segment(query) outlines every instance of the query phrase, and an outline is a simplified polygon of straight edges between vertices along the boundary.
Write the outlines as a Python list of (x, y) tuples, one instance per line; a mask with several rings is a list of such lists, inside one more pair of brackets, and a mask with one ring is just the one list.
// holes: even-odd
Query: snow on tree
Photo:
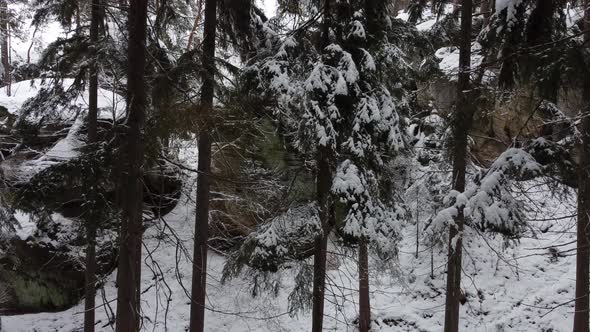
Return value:
[(291, 208), (284, 213), (263, 223), (247, 236), (238, 251), (234, 253), (224, 268), (224, 275), (226, 279), (235, 277), (240, 274), (243, 269), (247, 267), (263, 271), (277, 272), (287, 264), (303, 259), (309, 252), (313, 244), (313, 240), (321, 230), (316, 206), (311, 204)]
[[(343, 182), (343, 178), (336, 175), (332, 191), (349, 206), (360, 206), (350, 210), (355, 217), (345, 217), (347, 224), (343, 229), (371, 228), (361, 232), (352, 232), (353, 236), (364, 234), (377, 234), (374, 217), (367, 215), (361, 217), (374, 220), (368, 223), (359, 219), (363, 213), (379, 207), (384, 211), (375, 213), (380, 221), (395, 223), (394, 213), (379, 198), (377, 192), (379, 178), (378, 173), (385, 163), (384, 157), (403, 149), (404, 143), (397, 106), (407, 109), (409, 101), (392, 95), (389, 88), (396, 86), (389, 73), (404, 73), (412, 66), (405, 60), (406, 55), (400, 47), (389, 42), (385, 36), (367, 48), (367, 35), (361, 1), (345, 5), (358, 9), (351, 16), (341, 17), (332, 29), (339, 34), (332, 44), (321, 50), (317, 49), (307, 35), (303, 34), (297, 38), (291, 36), (281, 39), (266, 22), (261, 28), (267, 37), (265, 46), (274, 50), (274, 54), (253, 63), (244, 70), (243, 78), (259, 93), (268, 98), (276, 98), (278, 106), (274, 113), (278, 120), (294, 134), (293, 145), (303, 152), (313, 150), (318, 146), (325, 146), (337, 152), (338, 166), (337, 174), (343, 175), (352, 170), (364, 182), (356, 191), (363, 198), (345, 194), (341, 186), (335, 184)], [(362, 224), (348, 225), (354, 221)], [(371, 208), (361, 206), (367, 203)], [(260, 53), (268, 54), (268, 50)]]
[(522, 202), (513, 194), (512, 187), (513, 181), (529, 179), (541, 175), (543, 170), (542, 166), (528, 153), (522, 149), (510, 148), (499, 156), (489, 169), (477, 176), (467, 187), (463, 194), (453, 190), (445, 197), (444, 202), (448, 207), (440, 211), (434, 219), (429, 232), (438, 232), (445, 226), (453, 223), (460, 208), (464, 208), (465, 217), (469, 219), (469, 224), (482, 230), (501, 233), (511, 237), (519, 237), (526, 225), (525, 215), (526, 211)]

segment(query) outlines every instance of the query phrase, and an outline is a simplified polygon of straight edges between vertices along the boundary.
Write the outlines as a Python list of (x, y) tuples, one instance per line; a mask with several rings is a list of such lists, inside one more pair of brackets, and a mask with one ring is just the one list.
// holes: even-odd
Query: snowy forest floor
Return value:
[[(536, 204), (532, 232), (518, 244), (505, 247), (502, 237), (483, 236), (473, 231), (467, 233), (464, 253), (462, 286), (468, 302), (461, 306), (461, 331), (568, 331), (572, 327), (575, 267), (575, 216), (575, 200), (572, 192), (562, 197), (547, 197), (547, 186), (537, 183), (526, 183), (528, 204)], [(383, 269), (381, 264), (372, 261), (371, 300), (374, 331), (441, 331), (444, 318), (446, 246), (438, 245), (432, 249), (421, 244), (416, 258), (416, 225), (408, 223), (402, 227), (399, 260), (394, 269)], [(192, 194), (183, 196), (176, 208), (164, 218), (168, 228), (161, 222), (149, 228), (145, 235), (142, 293), (143, 331), (184, 331), (188, 330), (191, 269), (192, 244), (194, 231), (194, 202)], [(254, 298), (251, 294), (251, 280), (248, 275), (222, 284), (221, 275), (225, 259), (222, 255), (211, 252), (209, 258), (208, 292), (206, 322), (206, 331), (310, 331), (309, 312), (291, 318), (287, 313), (289, 294), (293, 288), (296, 271), (281, 271), (278, 294), (263, 293)], [(329, 271), (326, 302), (325, 331), (355, 331), (357, 289), (356, 264), (350, 253), (332, 253), (332, 261), (340, 261)], [(26, 332), (39, 331), (82, 331), (83, 317), (83, 302), (64, 312), (2, 317), (2, 331)], [(116, 271), (106, 279), (103, 290), (97, 293), (97, 331), (114, 331), (114, 326), (108, 324), (116, 309)], [(429, 216), (424, 216), (420, 222), (423, 226)], [(179, 239), (183, 248), (177, 246), (175, 238)], [(435, 273), (431, 279), (431, 263)]]

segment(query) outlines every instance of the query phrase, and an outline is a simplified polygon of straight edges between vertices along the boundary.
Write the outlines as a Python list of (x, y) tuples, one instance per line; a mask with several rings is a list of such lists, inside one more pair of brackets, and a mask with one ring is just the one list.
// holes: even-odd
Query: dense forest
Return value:
[(413, 331), (420, 332), (497, 331), (590, 332), (590, 0), (0, 0), (0, 331), (18, 332), (259, 331)]

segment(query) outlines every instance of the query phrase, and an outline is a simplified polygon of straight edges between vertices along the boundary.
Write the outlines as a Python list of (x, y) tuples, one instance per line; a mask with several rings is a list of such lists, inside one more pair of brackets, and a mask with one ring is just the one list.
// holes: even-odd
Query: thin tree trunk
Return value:
[(92, 220), (88, 220), (86, 226), (86, 238), (87, 242), (86, 253), (85, 287), (85, 297), (84, 332), (94, 332), (95, 320), (95, 297), (96, 293), (95, 289), (96, 285), (96, 254), (95, 250), (96, 236), (96, 225), (94, 225)]
[(483, 24), (485, 27), (488, 23), (491, 16), (492, 11), (491, 6), (491, 1), (489, 0), (482, 0), (480, 4), (480, 12), (483, 16)]
[(322, 234), (316, 238), (314, 245), (314, 269), (313, 292), (312, 325), (312, 332), (321, 332), (323, 329), (324, 304), (326, 271), (327, 249), (328, 238), (332, 228), (332, 206), (330, 197), (330, 193), (332, 182), (332, 173), (330, 159), (331, 153), (330, 149), (324, 146), (319, 146), (317, 154), (317, 172), (316, 176), (317, 198), (320, 216), (320, 221), (322, 228)]
[(144, 145), (142, 137), (142, 131), (145, 123), (147, 102), (145, 81), (144, 81), (146, 61), (146, 28), (148, 0), (135, 0), (130, 3), (128, 21), (129, 32), (128, 45), (128, 83), (127, 87), (128, 119), (128, 129), (123, 151), (123, 168), (121, 192), (121, 199), (123, 204), (122, 213), (119, 256), (117, 281), (118, 281), (117, 317), (116, 332), (137, 332), (140, 328), (140, 297), (142, 237), (143, 230), (142, 219), (143, 204), (142, 167), (144, 160)]
[[(459, 65), (459, 74), (457, 88), (457, 99), (454, 123), (453, 174), (453, 189), (462, 193), (465, 189), (465, 177), (467, 162), (467, 139), (473, 116), (473, 111), (468, 91), (470, 87), (471, 32), (472, 26), (472, 0), (462, 0), (461, 11), (461, 31)], [(447, 290), (445, 308), (445, 317), (444, 332), (457, 332), (459, 325), (459, 316), (461, 292), (462, 241), (465, 217), (461, 208), (454, 223), (450, 228), (449, 237), (449, 248), (447, 274)]]
[(201, 21), (203, 0), (198, 0), (197, 3), (197, 15), (196, 15), (194, 23), (188, 38), (187, 47), (187, 51), (190, 51), (191, 49), (194, 38), (197, 28)]
[[(576, 272), (576, 283), (575, 300), (574, 321), (573, 332), (589, 332), (589, 312), (590, 254), (590, 222), (589, 218), (590, 210), (590, 105), (590, 78), (586, 76), (584, 83), (584, 99), (586, 107), (581, 127), (582, 138), (581, 155), (579, 169), (578, 206)], [(588, 46), (590, 42), (590, 0), (586, 0), (585, 3), (586, 8), (585, 13), (585, 31), (584, 40)]]
[(431, 4), (432, 12), (433, 13), (438, 17), (438, 2), (435, 0), (431, 0)]
[(454, 0), (452, 1), (453, 7), (453, 13), (455, 13), (459, 10), (460, 4), (462, 0)]
[(76, 31), (79, 32), (81, 28), (81, 14), (80, 16), (81, 9), (80, 2), (79, 0), (77, 5), (76, 12)]
[[(86, 255), (85, 286), (85, 303), (84, 332), (94, 332), (95, 320), (96, 270), (96, 238), (97, 224), (99, 221), (92, 218), (95, 214), (91, 212), (89, 220), (86, 220), (86, 238), (87, 242)], [(90, 68), (89, 79), (89, 101), (88, 124), (88, 144), (94, 144), (97, 142), (97, 115), (98, 111), (97, 104), (98, 78), (96, 64)], [(95, 48), (98, 43), (98, 29), (100, 17), (100, 0), (93, 0), (91, 6), (90, 42)]]
[(328, 237), (323, 235), (317, 237), (314, 244), (314, 267), (313, 290), (312, 326), (312, 332), (321, 332), (323, 328), (324, 300), (325, 292), (326, 256)]
[(31, 58), (31, 51), (35, 41), (35, 36), (38, 30), (39, 25), (35, 25), (35, 27), (32, 36), (30, 45), (27, 51), (27, 64), (30, 64)]
[[(314, 245), (314, 265), (312, 321), (312, 332), (322, 332), (323, 326), (326, 270), (327, 247), (328, 238), (332, 228), (333, 218), (333, 210), (330, 197), (330, 193), (332, 181), (331, 158), (332, 154), (329, 147), (318, 145), (316, 159), (317, 166), (316, 181), (316, 199), (318, 204), (320, 221), (322, 230), (321, 235), (316, 238)], [(331, 15), (330, 0), (324, 0), (324, 20), (322, 28), (321, 47), (327, 47), (330, 42), (329, 38), (330, 20)]]
[[(212, 147), (210, 129), (204, 126), (200, 130), (198, 145), (199, 152), (198, 163), (199, 172), (197, 185), (195, 235), (193, 262), (192, 286), (190, 320), (190, 332), (204, 332), (206, 284), (207, 266), (207, 252), (211, 175)], [(205, 75), (201, 92), (201, 106), (200, 111), (207, 124), (213, 110), (214, 93), (215, 55), (215, 40), (217, 20), (217, 0), (206, 0), (205, 5), (204, 35), (203, 44), (203, 65), (205, 69)]]
[[(89, 103), (88, 126), (88, 139), (91, 144), (97, 142), (97, 120), (98, 112), (97, 103), (98, 81), (98, 71), (97, 64), (95, 63), (90, 67), (89, 74)], [(93, 48), (98, 48), (99, 30), (99, 26), (101, 18), (101, 4), (100, 0), (92, 0), (91, 7), (90, 41)]]
[(2, 60), (2, 65), (4, 69), (4, 77), (3, 84), (6, 90), (7, 96), (11, 96), (11, 75), (8, 45), (8, 9), (6, 0), (0, 0), (0, 24), (1, 42), (0, 49)]
[[(359, 239), (358, 269), (359, 277), (359, 332), (368, 332), (371, 326), (371, 311), (369, 293), (370, 286), (369, 281), (368, 252), (368, 238), (363, 234)], [(365, 10), (367, 17), (367, 26), (368, 38), (365, 47), (369, 47), (373, 44), (379, 42), (382, 37), (385, 30), (385, 15), (387, 11), (387, 6), (383, 1), (377, 0), (365, 0)]]
[[(433, 279), (434, 279), (434, 245), (431, 245), (430, 248), (430, 278)], [(435, 216), (437, 214), (437, 210), (435, 208), (434, 213)]]
[(583, 142), (582, 155), (579, 175), (578, 204), (577, 239), (576, 262), (576, 282), (575, 299), (574, 322), (573, 332), (589, 332), (589, 279), (590, 269), (589, 265), (590, 259), (590, 224), (589, 220), (590, 206), (590, 182), (589, 178), (590, 174), (588, 166), (590, 163), (590, 117), (585, 117), (582, 123)]
[(369, 332), (371, 321), (369, 291), (369, 279), (368, 256), (367, 239), (363, 236), (359, 241), (359, 259), (358, 263), (359, 275), (359, 332)]
[(419, 207), (419, 186), (417, 187), (416, 204), (416, 241), (415, 258), (419, 258), (419, 247), (420, 233), (420, 229), (419, 216), (420, 218), (419, 212), (421, 207)]

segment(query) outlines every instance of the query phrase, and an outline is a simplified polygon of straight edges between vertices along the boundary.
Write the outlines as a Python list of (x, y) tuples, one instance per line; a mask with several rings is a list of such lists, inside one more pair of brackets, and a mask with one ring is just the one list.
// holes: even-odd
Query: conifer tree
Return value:
[[(453, 149), (452, 153), (453, 163), (453, 190), (460, 193), (465, 192), (465, 184), (467, 164), (467, 155), (468, 135), (473, 118), (474, 111), (472, 101), (473, 96), (470, 89), (471, 49), (472, 9), (472, 0), (461, 0), (461, 25), (459, 65), (459, 76), (457, 86), (457, 96), (453, 124)], [(449, 253), (448, 258), (444, 332), (459, 332), (459, 316), (461, 292), (462, 256), (462, 242), (465, 218), (462, 206), (457, 212), (454, 222), (450, 225), (449, 238)]]
[[(87, 243), (86, 254), (85, 287), (85, 301), (84, 332), (94, 332), (95, 318), (96, 272), (96, 234), (99, 220), (90, 220), (93, 218), (89, 218), (86, 222), (86, 239)], [(92, 145), (98, 143), (97, 134), (97, 127), (98, 109), (97, 104), (98, 100), (98, 70), (96, 61), (91, 67), (89, 71), (88, 132), (88, 143)], [(99, 25), (101, 18), (101, 4), (100, 0), (92, 0), (91, 7), (90, 40), (94, 47), (98, 47)], [(90, 212), (90, 216), (97, 215)]]
[(9, 14), (7, 0), (0, 0), (0, 50), (2, 61), (2, 66), (4, 70), (3, 75), (3, 84), (6, 90), (6, 95), (11, 97), (11, 73), (9, 52), (10, 52), (8, 43), (9, 35), (9, 26), (10, 28), (9, 19)]
[[(316, 191), (320, 226), (321, 224), (321, 233), (316, 237), (314, 245), (313, 297), (312, 316), (312, 332), (319, 332), (323, 330), (325, 286), (326, 270), (327, 247), (329, 235), (335, 222), (334, 217), (334, 207), (330, 192), (332, 184), (334, 161), (334, 141), (328, 142), (322, 142), (322, 137), (319, 137), (320, 141), (317, 146), (316, 157)], [(323, 20), (321, 32), (321, 48), (327, 47), (330, 41), (330, 28), (332, 11), (331, 4), (331, 0), (324, 0), (323, 5)], [(332, 105), (322, 105), (318, 103), (320, 107), (326, 107), (315, 114), (310, 114), (312, 119), (322, 121), (321, 114), (326, 111), (329, 112)], [(328, 96), (336, 92), (329, 87), (322, 93), (328, 92)], [(328, 103), (334, 102), (333, 97), (328, 97)], [(317, 100), (321, 103), (322, 96)], [(332, 118), (332, 114), (328, 113), (330, 118)], [(330, 130), (330, 124), (326, 129)], [(328, 131), (327, 135), (331, 136)], [(317, 82), (321, 84), (324, 82)]]
[[(563, 12), (566, 8), (567, 1), (521, 0), (523, 1), (504, 1), (496, 8), (501, 11), (490, 20), (490, 27), (500, 24), (501, 29), (488, 29), (488, 35), (482, 41), (489, 42), (500, 41), (500, 48), (502, 55), (502, 63), (499, 79), (502, 87), (512, 89), (517, 84), (531, 83), (537, 90), (543, 105), (550, 103), (554, 106), (558, 101), (559, 91), (564, 88), (576, 87), (576, 83), (580, 83), (582, 98), (587, 106), (589, 93), (587, 52), (588, 28), (588, 8), (585, 9), (585, 19), (580, 39), (566, 28)], [(578, 129), (580, 136), (570, 140), (562, 140), (558, 142), (533, 142), (530, 146), (530, 150), (533, 154), (551, 149), (551, 155), (560, 157), (550, 159), (550, 163), (545, 169), (560, 173), (561, 181), (578, 186), (578, 207), (575, 304), (574, 319), (574, 331), (588, 331), (589, 321), (588, 317), (589, 305), (588, 295), (589, 281), (590, 234), (588, 230), (588, 192), (587, 169), (588, 161), (587, 108), (580, 111), (581, 119)], [(574, 150), (573, 144), (567, 143), (580, 140), (578, 152), (580, 153), (576, 172), (577, 181), (568, 181), (568, 168), (562, 157)], [(498, 31), (502, 31), (500, 36), (494, 36)], [(566, 135), (574, 135), (573, 130)], [(577, 2), (583, 6), (589, 4)], [(496, 22), (501, 17), (504, 21)], [(545, 154), (541, 152), (540, 159)]]
[[(578, 198), (577, 242), (576, 261), (576, 279), (575, 302), (573, 331), (578, 332), (589, 332), (590, 298), (589, 292), (590, 282), (590, 173), (590, 78), (587, 74), (583, 80), (583, 98), (586, 109), (582, 110), (582, 117), (580, 129), (581, 137), (581, 147), (580, 151), (581, 155), (579, 163)], [(586, 55), (587, 60), (590, 53), (590, 1), (587, 0), (583, 2), (584, 10), (584, 36), (585, 50), (581, 51)]]
[(147, 104), (146, 91), (144, 76), (146, 61), (147, 10), (148, 0), (135, 0), (130, 2), (128, 21), (128, 62), (127, 87), (128, 127), (123, 148), (123, 170), (121, 187), (122, 213), (117, 281), (118, 287), (116, 332), (138, 332), (140, 328), (140, 292), (142, 252), (143, 216), (143, 199), (142, 168), (144, 157), (144, 145), (142, 135), (145, 121)]
[[(195, 232), (191, 302), (190, 327), (190, 332), (200, 332), (204, 331), (207, 260), (209, 216), (209, 202), (211, 182), (211, 153), (212, 145), (210, 129), (203, 126), (198, 136), (198, 149), (199, 153), (198, 166), (199, 173), (197, 181), (196, 215)], [(205, 0), (203, 51), (203, 63), (204, 71), (203, 84), (201, 90), (201, 103), (199, 112), (204, 124), (208, 123), (212, 116), (213, 110), (215, 79), (215, 51), (216, 45), (215, 41), (217, 25), (217, 0)]]
[[(385, 38), (388, 26), (384, 3), (363, 1), (325, 2), (322, 8), (323, 17), (318, 29), (321, 33), (320, 42), (308, 38), (311, 34), (282, 39), (272, 36), (267, 45), (277, 45), (260, 53), (266, 56), (248, 68), (244, 75), (265, 96), (277, 98), (282, 112), (275, 113), (279, 121), (298, 133), (293, 144), (302, 153), (314, 153), (316, 160), (316, 203), (320, 230), (314, 238), (314, 264), (312, 293), (310, 297), (312, 308), (312, 331), (320, 331), (323, 327), (323, 316), (327, 238), (335, 229), (359, 249), (359, 269), (362, 276), (360, 285), (362, 302), (360, 322), (363, 329), (368, 329), (370, 318), (370, 306), (368, 294), (368, 249), (372, 248), (383, 258), (390, 259), (394, 256), (397, 236), (395, 225), (399, 219), (394, 207), (384, 203), (379, 194), (379, 177), (387, 155), (399, 149), (403, 144), (396, 105), (402, 103), (393, 97), (387, 87), (396, 85), (397, 79), (399, 50)], [(268, 240), (270, 230), (276, 227), (269, 225), (270, 229), (265, 227), (247, 243), (239, 255), (250, 255), (239, 259), (258, 266), (258, 251), (272, 254), (284, 240)], [(341, 222), (334, 219), (334, 200), (341, 200), (345, 213)], [(302, 296), (301, 287), (297, 286), (293, 297)], [(254, 244), (258, 246), (254, 253), (247, 249)], [(297, 280), (308, 280), (303, 272)], [(315, 223), (308, 228), (315, 229)], [(294, 10), (299, 13), (305, 10)]]

